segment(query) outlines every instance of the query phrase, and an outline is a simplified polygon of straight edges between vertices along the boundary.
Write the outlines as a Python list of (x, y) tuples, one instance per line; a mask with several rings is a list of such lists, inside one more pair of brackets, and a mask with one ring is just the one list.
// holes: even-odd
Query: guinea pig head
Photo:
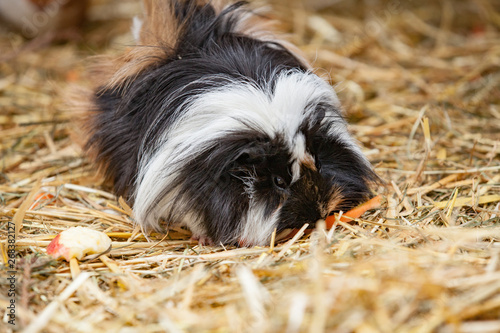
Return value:
[(320, 104), (315, 106), (313, 111), (306, 117), (291, 141), (287, 142), (285, 133), (279, 133), (273, 138), (255, 138), (252, 143), (241, 150), (226, 178), (240, 181), (241, 193), (245, 193), (243, 210), (239, 225), (235, 225), (232, 234), (237, 236), (239, 245), (267, 244), (275, 227), (279, 233), (283, 229), (302, 227), (307, 222), (311, 227), (320, 219), (324, 219), (334, 212), (350, 209), (368, 197), (370, 193), (369, 184), (376, 179), (363, 156), (351, 146), (332, 136), (330, 127), (342, 120), (337, 116), (335, 121), (325, 119), (325, 109), (331, 108), (330, 114), (338, 112), (333, 105)]

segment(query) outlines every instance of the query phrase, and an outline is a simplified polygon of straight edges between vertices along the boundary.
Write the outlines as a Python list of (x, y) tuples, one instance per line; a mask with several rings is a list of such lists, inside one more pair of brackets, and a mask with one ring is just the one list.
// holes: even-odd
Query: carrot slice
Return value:
[(42, 192), (35, 197), (34, 200), (33, 204), (30, 206), (30, 210), (33, 210), (41, 204), (41, 202), (55, 198), (53, 197), (55, 196), (51, 194), (46, 192)]
[[(341, 216), (340, 221), (345, 222), (350, 222), (354, 219), (358, 218), (362, 215), (367, 211), (372, 209), (379, 208), (382, 204), (382, 195), (377, 195), (377, 196), (362, 204), (352, 209), (345, 213)], [(336, 220), (336, 214), (330, 216), (325, 220), (326, 224), (326, 228), (329, 229), (333, 226)]]

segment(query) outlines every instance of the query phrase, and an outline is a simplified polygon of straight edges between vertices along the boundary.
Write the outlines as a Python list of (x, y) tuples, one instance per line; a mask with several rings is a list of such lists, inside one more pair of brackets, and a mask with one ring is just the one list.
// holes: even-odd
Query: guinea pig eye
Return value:
[(281, 189), (285, 189), (287, 188), (287, 184), (283, 178), (279, 176), (274, 176), (273, 179), (274, 185), (279, 188)]
[(316, 158), (316, 167), (318, 171), (321, 171), (322, 169), (322, 165), (320, 161), (318, 161), (320, 160)]

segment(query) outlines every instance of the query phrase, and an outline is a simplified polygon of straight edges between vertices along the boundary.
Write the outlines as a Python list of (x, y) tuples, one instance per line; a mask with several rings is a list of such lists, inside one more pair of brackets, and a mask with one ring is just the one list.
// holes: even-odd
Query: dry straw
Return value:
[[(113, 53), (131, 41), (127, 24), (138, 8), (135, 1), (94, 1), (82, 40), (22, 53), (13, 59), (0, 63), (0, 136), (1, 140), (0, 211), (1, 261), (7, 265), (8, 221), (17, 224), (16, 327), (10, 326), (4, 314), (9, 303), (6, 268), (1, 270), (0, 329), (2, 333), (25, 328), (27, 332), (374, 332), (500, 332), (500, 4), (498, 0), (434, 1), (309, 1), (273, 0), (272, 14), (324, 76), (337, 87), (355, 136), (387, 185), (377, 190), (385, 195), (387, 204), (351, 223), (338, 222), (333, 232), (318, 227), (312, 234), (260, 248), (206, 247), (190, 242), (188, 230), (172, 229), (168, 235), (153, 235), (148, 242), (135, 226), (128, 206), (113, 196), (70, 138), (72, 115), (65, 110), (62, 92), (83, 73), (82, 59), (92, 54)], [(113, 238), (113, 251), (100, 258), (90, 257), (80, 263), (81, 274), (73, 281), (68, 263), (54, 260), (45, 255), (46, 244), (59, 232), (77, 224), (103, 231)], [(6, 53), (21, 46), (22, 40), (12, 33), (0, 34), (0, 49)]]

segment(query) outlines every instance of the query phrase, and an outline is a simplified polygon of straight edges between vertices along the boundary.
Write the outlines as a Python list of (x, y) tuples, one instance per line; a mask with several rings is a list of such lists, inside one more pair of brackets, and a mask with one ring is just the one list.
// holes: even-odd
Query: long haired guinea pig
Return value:
[(334, 211), (349, 209), (370, 195), (370, 184), (377, 179), (369, 163), (351, 137), (341, 114), (338, 98), (330, 85), (311, 71), (308, 64), (296, 53), (291, 45), (279, 40), (267, 30), (264, 18), (250, 10), (245, 2), (226, 4), (219, 1), (197, 0), (144, 0), (144, 17), (134, 20), (133, 29), (137, 38), (137, 45), (130, 48), (120, 58), (99, 64), (100, 81), (88, 98), (85, 118), (86, 148), (113, 184), (117, 194), (126, 197), (133, 206), (136, 220), (145, 231), (162, 230), (173, 224), (189, 226), (195, 238), (209, 244), (228, 243), (248, 246), (268, 244), (274, 229), (296, 228), (326, 217)]

